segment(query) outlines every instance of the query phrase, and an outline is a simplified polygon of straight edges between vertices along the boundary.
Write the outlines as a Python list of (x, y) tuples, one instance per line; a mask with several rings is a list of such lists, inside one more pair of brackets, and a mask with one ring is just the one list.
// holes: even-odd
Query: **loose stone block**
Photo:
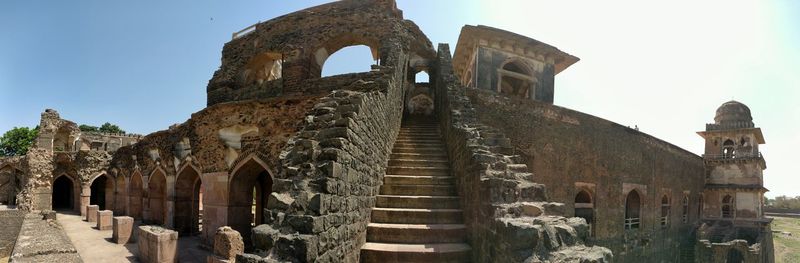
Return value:
[(112, 231), (113, 229), (112, 237), (113, 241), (118, 244), (125, 244), (131, 241), (131, 236), (133, 229), (134, 218), (127, 216), (120, 216), (118, 217), (113, 217), (113, 224)]
[[(244, 252), (244, 246), (243, 239), (240, 233), (227, 226), (217, 228), (214, 239), (214, 249), (213, 251), (216, 256), (222, 259), (226, 259), (231, 261), (235, 260), (236, 255)], [(208, 261), (211, 262), (220, 262), (218, 261), (211, 261), (213, 256), (209, 256)]]
[(97, 213), (98, 209), (99, 211), (99, 206), (97, 205), (88, 205), (86, 211), (86, 221), (89, 222), (96, 222), (97, 218), (96, 219)]
[(52, 210), (45, 210), (41, 212), (41, 213), (43, 217), (42, 219), (45, 220), (56, 220), (56, 212)]
[(112, 222), (113, 212), (110, 210), (101, 210), (103, 211), (98, 211), (96, 215), (97, 219), (97, 228), (100, 230), (111, 230), (112, 228)]
[(139, 261), (146, 263), (154, 263), (177, 262), (177, 250), (178, 232), (158, 226), (147, 225), (138, 227), (138, 235)]

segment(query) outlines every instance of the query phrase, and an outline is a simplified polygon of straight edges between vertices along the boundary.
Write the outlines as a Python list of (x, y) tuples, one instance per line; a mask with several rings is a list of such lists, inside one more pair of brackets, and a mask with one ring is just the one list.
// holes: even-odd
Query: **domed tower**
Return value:
[(763, 186), (763, 170), (767, 168), (765, 161), (759, 150), (759, 145), (765, 143), (761, 130), (754, 125), (750, 109), (742, 103), (735, 101), (729, 101), (721, 105), (716, 111), (713, 124), (707, 124), (705, 131), (698, 132), (706, 141), (703, 157), (706, 165), (706, 174), (704, 198), (703, 218), (730, 220), (744, 219), (748, 220), (757, 219), (762, 219), (763, 195), (767, 190)]

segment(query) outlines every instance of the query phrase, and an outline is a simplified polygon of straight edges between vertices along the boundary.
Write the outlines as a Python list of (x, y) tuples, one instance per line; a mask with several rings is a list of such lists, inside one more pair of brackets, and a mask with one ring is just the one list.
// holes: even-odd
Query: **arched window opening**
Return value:
[(415, 74), (415, 83), (428, 83), (430, 82), (430, 78), (429, 74), (426, 71), (422, 70), (424, 71), (419, 71), (419, 72)]
[(332, 76), (337, 75), (350, 73), (367, 72), (371, 71), (372, 65), (376, 65), (378, 62), (373, 57), (372, 49), (368, 46), (364, 45), (356, 45), (354, 46), (349, 46), (338, 50), (332, 54), (323, 62), (322, 71), (322, 77)]
[(660, 220), (662, 228), (666, 228), (669, 224), (669, 220), (670, 210), (671, 209), (670, 205), (670, 201), (668, 197), (669, 196), (664, 195), (661, 200), (661, 215)]
[(589, 231), (590, 235), (593, 235), (593, 205), (591, 196), (586, 190), (581, 190), (576, 196), (574, 201), (575, 211), (575, 217), (579, 217), (585, 219), (589, 227)]
[(8, 165), (0, 169), (0, 204), (9, 205), (13, 206), (16, 202), (16, 195), (20, 190), (20, 178), (23, 174), (21, 171), (11, 167), (12, 166)]
[(283, 55), (281, 53), (267, 52), (254, 57), (251, 61), (247, 63), (242, 71), (241, 79), (244, 85), (259, 84), (266, 82), (282, 78)]
[(682, 222), (684, 223), (688, 223), (689, 219), (689, 198), (688, 196), (684, 196), (682, 202)]
[(149, 202), (150, 220), (153, 224), (164, 225), (166, 222), (166, 178), (163, 172), (158, 170), (150, 176), (148, 186)]
[(114, 190), (113, 181), (105, 174), (103, 174), (94, 179), (95, 180), (91, 183), (90, 190), (90, 205), (98, 205), (100, 211), (114, 208), (113, 207), (113, 196)]
[(531, 74), (525, 65), (518, 61), (512, 61), (505, 64), (502, 68), (498, 70), (499, 79), (498, 88), (499, 93), (522, 98), (527, 98), (532, 97), (532, 92), (535, 81)]
[(55, 180), (53, 184), (52, 205), (54, 210), (74, 210), (74, 187), (73, 181), (65, 175), (61, 175)]
[(194, 235), (199, 233), (201, 220), (201, 199), (200, 199), (201, 183), (199, 173), (190, 166), (182, 170), (176, 179), (175, 198), (175, 208), (174, 219), (175, 229), (182, 235)]
[(55, 135), (53, 138), (53, 151), (72, 151), (72, 146), (74, 143), (70, 140), (71, 134), (69, 129), (65, 127), (62, 127), (57, 130)]
[(732, 197), (730, 195), (726, 195), (722, 200), (722, 209), (721, 213), (723, 218), (732, 218), (733, 216), (733, 205), (732, 201), (733, 201)]
[(127, 191), (127, 184), (123, 175), (119, 174), (116, 178), (114, 204), (115, 202), (114, 211), (114, 215), (125, 215), (126, 213), (125, 205), (126, 201), (125, 198), (128, 196)]
[[(264, 208), (272, 189), (272, 179), (265, 166), (260, 162), (255, 159), (250, 159), (235, 171), (230, 182), (229, 194), (228, 223), (232, 228), (242, 233), (250, 233), (253, 227), (264, 222)], [(250, 239), (249, 235), (244, 235), (245, 244), (249, 244)]]
[(129, 215), (137, 219), (142, 219), (143, 191), (143, 178), (139, 172), (134, 172), (130, 179), (129, 196)]
[(723, 144), (723, 149), (722, 154), (723, 152), (723, 158), (735, 158), (735, 144), (732, 140), (728, 139)]
[(625, 215), (625, 229), (636, 229), (640, 228), (640, 214), (641, 204), (640, 197), (637, 191), (633, 190), (628, 193), (626, 199), (625, 208), (626, 206)]

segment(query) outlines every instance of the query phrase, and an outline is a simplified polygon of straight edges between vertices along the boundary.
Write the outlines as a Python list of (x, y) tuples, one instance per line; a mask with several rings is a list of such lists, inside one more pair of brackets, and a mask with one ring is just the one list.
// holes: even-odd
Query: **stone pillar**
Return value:
[(139, 251), (139, 261), (146, 263), (156, 263), (177, 262), (177, 250), (178, 232), (158, 226), (147, 225), (138, 227), (138, 236), (137, 240)]
[(112, 227), (113, 232), (112, 235), (112, 239), (115, 243), (120, 244), (126, 244), (130, 239), (132, 235), (134, 219), (128, 216), (119, 216), (117, 217), (113, 217), (112, 222), (113, 226)]
[(244, 252), (244, 245), (242, 237), (239, 232), (227, 226), (217, 228), (214, 239), (213, 255), (207, 256), (207, 263), (226, 263), (235, 262), (236, 255)]
[(112, 222), (113, 212), (110, 210), (103, 210), (97, 212), (97, 226), (98, 230), (111, 230), (112, 228)]
[(86, 218), (87, 213), (86, 208), (90, 203), (90, 199), (91, 191), (90, 185), (81, 185), (81, 190), (79, 204), (80, 209), (81, 217)]
[(167, 192), (165, 196), (165, 206), (164, 216), (165, 218), (164, 223), (167, 228), (174, 229), (174, 225), (175, 201), (175, 188), (176, 176), (166, 176), (166, 186)]
[(86, 221), (89, 222), (96, 222), (97, 220), (97, 213), (99, 209), (99, 206), (97, 205), (88, 205), (90, 206), (86, 206)]
[(201, 175), (202, 179), (203, 195), (203, 227), (201, 235), (201, 241), (205, 244), (213, 247), (214, 236), (216, 229), (227, 225), (228, 207), (228, 185), (229, 177), (227, 172), (217, 172), (215, 173), (206, 173)]
[(145, 224), (151, 222), (152, 220), (150, 213), (150, 209), (149, 186), (149, 176), (143, 176), (143, 183), (142, 187), (143, 191), (142, 194), (142, 202), (141, 206), (142, 210), (142, 216), (141, 220), (143, 224)]

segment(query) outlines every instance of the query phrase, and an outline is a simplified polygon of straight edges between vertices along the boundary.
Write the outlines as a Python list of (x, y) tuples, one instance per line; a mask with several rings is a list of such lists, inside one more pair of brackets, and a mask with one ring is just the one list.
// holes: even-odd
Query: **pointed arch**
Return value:
[(689, 219), (689, 195), (687, 194), (685, 194), (682, 199), (682, 222), (684, 223), (688, 223)]
[(128, 189), (129, 197), (129, 215), (137, 219), (142, 219), (143, 201), (143, 185), (144, 181), (143, 177), (137, 168), (131, 176)]
[(183, 235), (191, 235), (199, 233), (199, 223), (201, 212), (201, 197), (202, 182), (199, 170), (193, 165), (187, 163), (179, 170), (175, 184), (175, 204), (174, 219), (175, 229)]
[[(261, 160), (254, 156), (248, 156), (232, 171), (229, 185), (228, 225), (241, 233), (250, 233), (252, 227), (262, 223), (264, 218), (263, 213), (263, 209), (270, 194), (272, 189), (272, 176), (269, 171), (268, 166)], [(249, 244), (249, 235), (243, 235), (245, 239), (245, 244)]]
[(633, 189), (626, 195), (625, 206), (625, 229), (636, 229), (640, 228), (640, 224), (641, 216), (640, 218), (641, 204), (641, 195), (637, 189)]
[(55, 210), (76, 210), (77, 206), (75, 202), (76, 196), (80, 194), (79, 185), (75, 181), (75, 180), (66, 174), (61, 174), (55, 178), (52, 184), (52, 208)]
[(148, 179), (148, 196), (150, 216), (149, 220), (156, 224), (162, 225), (166, 224), (166, 212), (167, 206), (166, 202), (167, 192), (166, 183), (167, 185), (166, 174), (162, 168), (158, 167), (151, 173)]
[(734, 216), (734, 209), (733, 198), (730, 194), (726, 194), (722, 199), (722, 201), (721, 214), (722, 218), (733, 218)]
[(669, 219), (671, 212), (671, 201), (668, 195), (667, 196), (666, 194), (662, 196), (660, 204), (661, 210), (660, 222), (662, 227), (663, 228), (667, 228), (669, 225)]
[(90, 205), (98, 205), (100, 210), (108, 210), (113, 208), (114, 202), (114, 185), (115, 181), (111, 178), (110, 178), (106, 172), (101, 172), (91, 178), (90, 183)]

